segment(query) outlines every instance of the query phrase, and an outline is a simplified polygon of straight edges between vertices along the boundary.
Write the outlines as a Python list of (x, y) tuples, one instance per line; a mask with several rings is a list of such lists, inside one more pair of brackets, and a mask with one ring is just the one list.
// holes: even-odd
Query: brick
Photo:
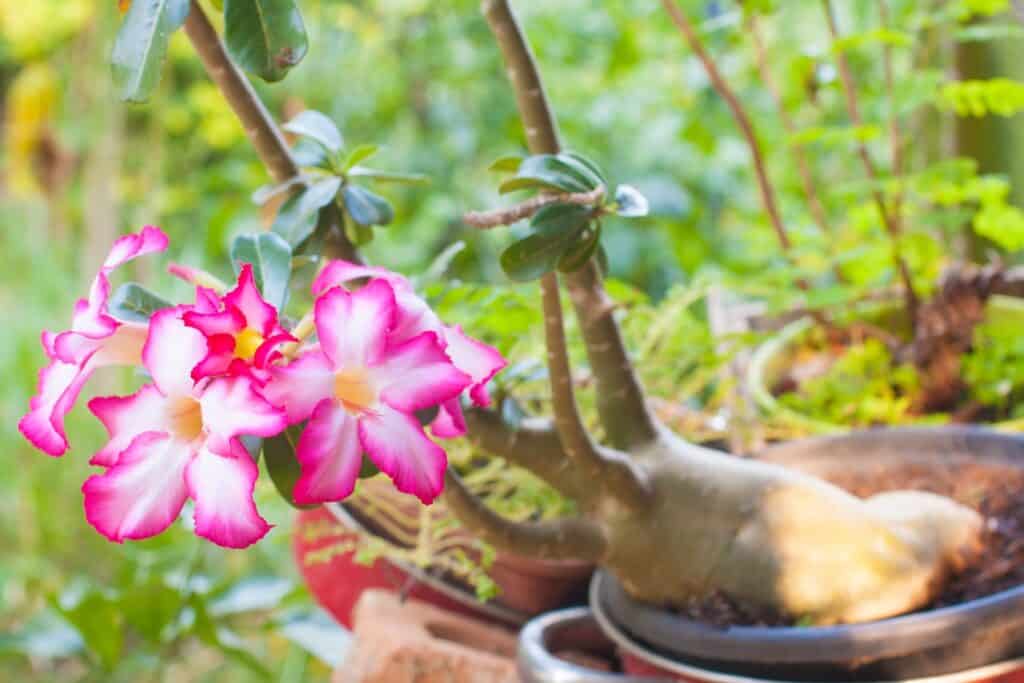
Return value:
[(517, 683), (515, 662), (516, 636), (510, 631), (464, 616), (454, 614), (414, 600), (401, 601), (398, 596), (385, 591), (367, 590), (361, 597), (354, 610), (354, 640), (346, 660), (335, 672), (332, 683)]

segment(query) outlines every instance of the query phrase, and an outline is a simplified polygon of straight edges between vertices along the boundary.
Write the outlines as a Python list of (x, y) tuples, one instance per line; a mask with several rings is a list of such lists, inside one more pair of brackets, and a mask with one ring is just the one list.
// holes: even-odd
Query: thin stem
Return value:
[[(886, 96), (889, 104), (889, 131), (892, 173), (895, 178), (901, 179), (903, 172), (903, 154), (902, 143), (895, 97), (895, 83), (892, 46), (887, 41), (883, 48), (883, 65)], [(890, 24), (890, 18), (888, 0), (878, 0), (879, 13), (882, 28), (888, 30)], [(893, 197), (893, 216), (898, 228), (901, 228), (901, 210), (902, 194), (897, 187)]]
[[(596, 264), (592, 261), (567, 277), (566, 281), (580, 324), (589, 360), (597, 385), (598, 411), (609, 440), (618, 448), (628, 448), (657, 438), (658, 429), (625, 348), (618, 325), (611, 314), (612, 305), (605, 291)], [(528, 148), (532, 154), (558, 153), (561, 148), (556, 121), (546, 95), (531, 49), (507, 0), (483, 0), (482, 10), (502, 53), (515, 94), (519, 111), (526, 133)]]
[[(752, 13), (747, 20), (747, 28), (753, 44), (755, 57), (761, 78), (772, 99), (784, 129), (789, 136), (795, 135), (796, 127), (784, 105), (780, 90), (777, 85), (771, 72), (766, 48), (762, 39), (757, 19)], [(831, 233), (832, 228), (818, 191), (817, 184), (811, 172), (809, 164), (802, 147), (796, 144), (790, 144), (793, 155), (812, 217), (824, 234)]]
[(488, 211), (475, 211), (467, 212), (463, 217), (464, 222), (476, 228), (486, 229), (513, 224), (531, 216), (545, 206), (557, 203), (587, 206), (595, 206), (604, 198), (606, 190), (602, 185), (589, 192), (573, 193), (541, 194), (510, 207)]
[(775, 191), (766, 171), (762, 150), (750, 118), (737, 97), (720, 72), (715, 62), (707, 51), (692, 24), (674, 0), (662, 0), (662, 4), (689, 46), (702, 64), (714, 88), (725, 101), (731, 111), (750, 150), (756, 178), (763, 206), (783, 250), (788, 252), (791, 247), (791, 241), (778, 209)]
[[(903, 283), (908, 313), (911, 320), (915, 320), (918, 302), (909, 268), (900, 251), (900, 235), (901, 231), (898, 219), (891, 212), (878, 185), (879, 176), (865, 143), (859, 142), (858, 153), (872, 186), (872, 196), (880, 214), (885, 228), (890, 237), (892, 257)], [(831, 0), (822, 0), (824, 10), (835, 54), (849, 117), (853, 125), (858, 127), (862, 125), (852, 73), (843, 51), (837, 46), (840, 36), (834, 10)]]
[[(196, 50), (208, 74), (240, 121), (246, 134), (274, 182), (283, 183), (298, 175), (299, 169), (280, 130), (248, 80), (230, 58), (222, 41), (197, 0), (192, 0), (184, 28), (186, 34)], [(358, 254), (339, 226), (334, 225), (329, 232), (324, 245), (324, 252), (328, 257), (359, 261)]]
[(505, 518), (495, 512), (469, 491), (456, 473), (450, 467), (445, 474), (444, 501), (461, 522), (485, 541), (507, 552), (546, 559), (575, 559), (598, 562), (605, 553), (606, 540), (600, 527), (590, 521), (579, 518), (567, 518), (554, 521), (529, 523), (517, 522)]

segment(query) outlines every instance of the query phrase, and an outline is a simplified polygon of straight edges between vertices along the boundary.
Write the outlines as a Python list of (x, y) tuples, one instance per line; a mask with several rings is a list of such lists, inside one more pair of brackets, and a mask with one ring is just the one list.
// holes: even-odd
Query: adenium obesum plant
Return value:
[[(366, 456), (402, 490), (429, 504), (441, 493), (447, 460), (444, 450), (427, 435), (418, 415), (436, 410), (430, 429), (436, 437), (454, 437), (466, 432), (459, 397), (465, 393), (479, 406), (489, 403), (486, 384), (506, 363), (494, 349), (464, 335), (458, 328), (445, 326), (403, 277), (385, 270), (337, 261), (327, 263), (313, 285), (312, 329), (302, 321), (291, 331), (285, 328), (278, 310), (259, 292), (252, 264), (242, 264), (235, 288), (223, 294), (199, 284), (194, 303), (158, 308), (143, 322), (118, 319), (110, 309), (110, 273), (127, 260), (167, 248), (167, 238), (157, 227), (117, 240), (86, 297), (77, 303), (70, 331), (43, 334), (43, 347), (51, 363), (41, 371), (38, 392), (18, 426), (27, 439), (44, 452), (57, 457), (69, 449), (62, 422), (95, 368), (113, 365), (141, 366), (151, 380), (130, 396), (92, 398), (88, 407), (106, 427), (111, 439), (89, 462), (104, 469), (83, 484), (86, 519), (112, 541), (147, 538), (163, 531), (178, 518), (187, 499), (194, 501), (195, 533), (225, 547), (243, 548), (261, 539), (271, 527), (258, 513), (252, 497), (259, 469), (240, 437), (273, 438), (291, 425), (305, 423), (295, 451), (302, 473), (293, 491), (294, 502), (308, 504), (341, 500), (351, 494)], [(216, 283), (202, 272), (175, 265), (171, 272), (186, 279)]]

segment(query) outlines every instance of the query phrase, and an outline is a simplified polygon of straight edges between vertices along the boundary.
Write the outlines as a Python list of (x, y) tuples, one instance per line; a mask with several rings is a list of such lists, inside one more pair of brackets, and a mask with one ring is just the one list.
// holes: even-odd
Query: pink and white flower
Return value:
[(340, 287), (328, 288), (315, 302), (314, 315), (319, 345), (304, 352), (291, 364), (272, 368), (272, 378), (263, 391), (270, 401), (285, 408), (290, 424), (309, 419), (296, 448), (302, 472), (294, 491), (294, 500), (302, 505), (345, 499), (352, 491), (365, 453), (381, 471), (389, 475), (399, 490), (416, 495), (423, 503), (431, 503), (442, 490), (446, 453), (425, 434), (415, 413), (455, 398), (472, 383), (472, 379), (453, 365), (438, 334), (428, 330), (411, 336), (404, 335), (402, 312), (396, 298), (402, 295), (388, 280), (377, 278), (352, 293)]
[(277, 349), (283, 343), (297, 340), (280, 326), (277, 309), (265, 301), (256, 286), (251, 264), (243, 264), (236, 287), (226, 294), (214, 310), (197, 310), (186, 312), (183, 317), (184, 322), (202, 333), (206, 339), (208, 353), (190, 372), (195, 381), (219, 375), (246, 375), (261, 381), (266, 378), (260, 371), (281, 356)]
[(146, 325), (119, 321), (109, 314), (107, 307), (110, 291), (109, 274), (119, 266), (141, 255), (166, 249), (168, 241), (166, 235), (157, 228), (147, 225), (140, 233), (123, 236), (116, 241), (92, 283), (88, 297), (78, 301), (75, 306), (71, 329), (57, 334), (43, 332), (42, 343), (50, 363), (40, 371), (36, 396), (31, 399), (29, 412), (19, 421), (19, 429), (26, 438), (42, 451), (54, 456), (62, 455), (69, 447), (64, 428), (64, 418), (72, 407), (85, 383), (96, 369), (104, 366), (138, 364), (146, 336)]
[[(336, 259), (327, 265), (313, 283), (313, 293), (318, 296), (334, 287), (350, 285), (355, 281), (371, 277), (386, 280), (394, 289), (397, 308), (397, 323), (392, 336), (396, 344), (405, 341), (425, 332), (432, 332), (437, 335), (448, 357), (457, 368), (472, 379), (467, 392), (474, 404), (484, 407), (491, 405), (487, 385), (494, 375), (506, 366), (506, 361), (496, 349), (466, 335), (459, 326), (446, 326), (423, 299), (417, 294), (409, 280), (398, 274), (382, 268), (355, 264)], [(431, 424), (432, 431), (437, 437), (448, 438), (464, 435), (466, 428), (458, 397), (453, 397), (442, 403), (437, 417)]]
[(209, 354), (203, 333), (185, 325), (182, 319), (186, 306), (158, 311), (152, 317), (141, 361), (154, 380), (130, 396), (94, 398), (88, 406), (109, 431), (110, 440), (93, 458), (91, 463), (108, 467), (106, 472), (91, 477), (84, 483), (86, 518), (95, 528), (112, 541), (147, 538), (163, 531), (178, 517), (187, 498), (195, 502), (195, 533), (225, 547), (243, 548), (261, 539), (271, 527), (257, 512), (252, 494), (259, 470), (237, 437), (244, 435), (271, 437), (286, 427), (285, 413), (265, 402), (248, 377), (223, 377), (194, 383), (190, 371)]

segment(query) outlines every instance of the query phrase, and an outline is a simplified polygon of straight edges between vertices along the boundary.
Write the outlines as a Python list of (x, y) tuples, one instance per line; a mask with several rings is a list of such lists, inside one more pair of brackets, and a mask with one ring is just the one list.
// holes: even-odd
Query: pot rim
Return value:
[[(770, 363), (787, 352), (794, 341), (814, 325), (813, 319), (805, 316), (786, 324), (776, 333), (756, 348), (750, 358), (744, 380), (746, 391), (763, 413), (776, 416), (793, 426), (806, 430), (811, 435), (826, 435), (851, 430), (849, 426), (814, 418), (783, 405), (767, 386), (767, 368)], [(1015, 312), (1019, 315), (1024, 315), (1024, 302), (1017, 298), (1000, 295), (992, 295), (986, 307)], [(991, 423), (991, 427), (1000, 431), (1014, 432), (1024, 430), (1024, 417)], [(884, 308), (885, 304), (876, 302), (870, 305), (874, 309)]]
[[(668, 652), (723, 661), (830, 662), (845, 660), (871, 660), (903, 656), (925, 649), (949, 645), (977, 634), (980, 624), (989, 629), (1021, 627), (1024, 623), (1024, 584), (956, 605), (864, 623), (816, 627), (779, 627), (733, 626), (724, 629), (686, 618), (632, 599), (612, 575), (601, 569), (591, 583), (591, 605), (599, 610), (607, 610), (610, 604), (621, 619), (630, 621), (629, 633)], [(925, 453), (932, 461), (955, 463), (970, 459), (977, 462), (999, 462), (1024, 468), (1024, 436), (1003, 433), (978, 426), (883, 428), (800, 440), (770, 448), (759, 457), (782, 465), (813, 464), (812, 455), (820, 462), (837, 461), (842, 455), (870, 466), (893, 459), (906, 460), (915, 452)], [(681, 650), (679, 643), (699, 643), (699, 649)]]
[[(602, 579), (604, 572), (599, 572), (591, 583), (590, 592), (591, 611), (600, 628), (613, 643), (627, 653), (668, 672), (713, 683), (789, 683), (778, 679), (764, 679), (715, 671), (676, 661), (646, 647), (632, 638), (609, 617), (599, 599), (599, 583)], [(967, 670), (940, 675), (907, 679), (901, 679), (899, 683), (971, 683), (994, 678), (1024, 667), (1024, 658), (1015, 658)], [(878, 681), (872, 683), (894, 683), (891, 681)], [(827, 680), (820, 683), (832, 683)]]
[[(470, 594), (453, 586), (439, 577), (435, 576), (412, 564), (388, 558), (384, 560), (395, 566), (420, 583), (456, 602), (484, 614), (489, 618), (517, 627), (526, 623), (532, 617), (524, 612), (495, 603), (485, 603), (476, 599)], [(357, 533), (366, 534), (371, 533), (347, 511), (342, 503), (334, 502), (323, 505), (339, 523)]]

